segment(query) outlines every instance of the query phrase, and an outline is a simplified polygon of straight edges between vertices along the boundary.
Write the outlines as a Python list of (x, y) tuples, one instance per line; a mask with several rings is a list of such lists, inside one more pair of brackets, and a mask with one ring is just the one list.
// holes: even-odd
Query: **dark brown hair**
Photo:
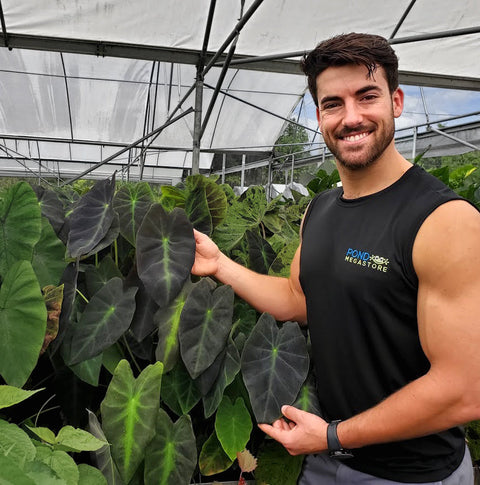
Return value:
[(393, 93), (398, 86), (398, 59), (394, 51), (386, 39), (377, 35), (357, 33), (350, 33), (336, 36), (322, 42), (301, 60), (301, 68), (307, 77), (309, 90), (318, 108), (318, 104), (316, 80), (319, 74), (329, 67), (336, 66), (342, 66), (352, 64), (363, 65), (367, 68), (369, 77), (373, 77), (375, 71), (380, 66), (384, 69), (390, 93)]

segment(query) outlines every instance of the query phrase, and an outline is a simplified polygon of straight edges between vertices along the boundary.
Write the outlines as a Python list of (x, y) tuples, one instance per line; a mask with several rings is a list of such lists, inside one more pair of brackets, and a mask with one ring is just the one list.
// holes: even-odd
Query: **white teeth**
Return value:
[(369, 134), (367, 133), (360, 133), (362, 134), (358, 134), (350, 136), (344, 137), (344, 140), (349, 141), (357, 141), (367, 136)]

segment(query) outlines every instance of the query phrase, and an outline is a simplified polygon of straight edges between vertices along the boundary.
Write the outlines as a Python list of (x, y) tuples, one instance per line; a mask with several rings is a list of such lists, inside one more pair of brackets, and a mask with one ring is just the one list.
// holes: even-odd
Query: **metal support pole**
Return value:
[(242, 193), (243, 193), (245, 182), (245, 172), (246, 156), (244, 153), (242, 156), (242, 160), (241, 179), (241, 189)]
[(271, 194), (272, 190), (272, 181), (273, 177), (272, 164), (272, 158), (271, 156), (268, 165), (267, 187), (267, 201), (270, 202), (272, 198)]
[(193, 142), (192, 161), (192, 169), (191, 171), (192, 175), (199, 174), (200, 148), (201, 139), (202, 117), (203, 88), (203, 63), (199, 62), (197, 66), (197, 73), (195, 97), (194, 126)]
[(222, 158), (222, 170), (221, 179), (223, 185), (225, 182), (225, 178), (226, 160), (226, 153), (223, 153)]
[(412, 152), (412, 160), (415, 160), (416, 154), (417, 139), (418, 131), (417, 127), (414, 127), (413, 132)]
[(294, 174), (295, 160), (295, 156), (296, 155), (292, 154), (292, 158), (291, 175), (291, 184), (293, 187), (294, 178)]

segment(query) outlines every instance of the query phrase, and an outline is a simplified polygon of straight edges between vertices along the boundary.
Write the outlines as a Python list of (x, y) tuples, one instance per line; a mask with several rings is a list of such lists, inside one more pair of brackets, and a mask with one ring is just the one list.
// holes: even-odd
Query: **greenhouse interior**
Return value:
[[(393, 3), (378, 0), (345, 4), (308, 0), (265, 1), (143, 0), (134, 3), (127, 0), (74, 2), (58, 0), (3, 0), (1, 4), (2, 38), (0, 80), (2, 91), (2, 106), (0, 122), (1, 171), (4, 176), (30, 176), (57, 180), (62, 184), (80, 178), (105, 178), (116, 172), (117, 178), (175, 185), (190, 173), (218, 174), (237, 173), (246, 186), (245, 175), (258, 166), (282, 172), (286, 183), (292, 182), (291, 168), (305, 163), (320, 164), (330, 157), (316, 126), (315, 109), (297, 62), (321, 40), (336, 34), (357, 31), (380, 34), (390, 40), (400, 59), (400, 82), (410, 97), (396, 134), (402, 154), (410, 158), (429, 148), (429, 156), (445, 155), (478, 149), (480, 136), (478, 130), (480, 67), (475, 60), (479, 50), (480, 10), (476, 1), (449, 2), (401, 1)], [(278, 155), (275, 144), (286, 127), (294, 122), (305, 131), (308, 140), (288, 157)]]
[[(284, 412), (283, 403), (314, 417), (325, 433), (324, 451), (349, 453), (340, 446), (335, 416), (325, 417), (299, 266), (307, 213), (319, 192), (339, 195), (347, 186), (318, 127), (317, 112), (300, 61), (324, 39), (351, 32), (377, 34), (387, 39), (399, 57), (399, 84), (405, 94), (403, 113), (395, 119), (393, 145), (405, 171), (448, 185), (450, 206), (480, 209), (480, 2), (478, 0), (0, 0), (0, 482), (14, 485), (297, 485), (306, 455), (316, 456), (318, 450), (290, 452), (260, 426), (276, 423), (287, 431), (297, 427)], [(341, 347), (341, 369), (360, 387), (366, 374), (349, 359), (365, 357), (373, 375), (395, 356), (395, 377), (387, 375), (388, 384), (402, 389), (406, 359), (388, 320), (370, 311), (380, 299), (389, 316), (409, 301), (406, 343), (413, 334), (416, 364), (429, 364), (417, 317), (417, 296), (421, 294), (413, 256), (414, 235), (409, 248), (388, 242), (393, 255), (349, 245), (338, 261), (352, 273), (363, 266), (372, 271), (364, 279), (333, 269), (321, 292), (331, 353)], [(477, 329), (462, 330), (477, 317), (480, 268), (472, 228), (459, 217), (422, 254), (430, 269), (448, 268), (428, 280), (428, 289), (445, 284), (434, 306), (442, 323), (441, 303), (454, 301), (463, 317), (456, 317), (451, 361), (465, 359), (463, 350), (476, 362), (477, 374), (470, 368), (460, 378), (436, 379), (463, 391), (448, 403), (465, 403), (480, 391), (459, 387), (475, 380), (480, 368), (472, 354)], [(351, 346), (328, 334), (348, 306), (337, 295), (325, 298), (345, 283), (357, 312), (372, 315), (374, 332), (385, 349), (365, 339), (368, 348), (356, 352), (356, 340), (364, 341), (364, 326), (344, 331)], [(323, 271), (311, 270), (313, 280), (323, 272), (340, 248), (334, 237), (356, 232), (339, 216), (321, 233), (328, 252), (310, 235), (310, 256)], [(458, 434), (462, 452), (468, 447), (480, 483), (480, 419), (436, 428)], [(355, 218), (366, 222), (354, 236), (400, 229), (392, 215), (417, 210), (418, 187), (405, 206), (399, 203), (383, 218)], [(240, 297), (235, 284), (248, 295), (265, 295), (268, 282), (288, 280), (297, 297), (283, 299), (297, 310), (276, 315), (285, 293), (275, 291), (268, 309)], [(234, 261), (229, 280), (218, 277), (218, 271), (198, 270), (199, 253), (207, 247), (221, 261)], [(405, 440), (396, 434), (388, 443), (420, 439), (417, 428)], [(240, 265), (261, 279), (237, 278)], [(447, 438), (438, 440), (440, 452), (448, 454)], [(395, 264), (394, 280), (380, 280)], [(400, 180), (363, 195), (377, 195)], [(351, 391), (360, 399), (378, 392)], [(442, 243), (443, 253), (429, 265)], [(390, 456), (377, 454), (390, 467)]]

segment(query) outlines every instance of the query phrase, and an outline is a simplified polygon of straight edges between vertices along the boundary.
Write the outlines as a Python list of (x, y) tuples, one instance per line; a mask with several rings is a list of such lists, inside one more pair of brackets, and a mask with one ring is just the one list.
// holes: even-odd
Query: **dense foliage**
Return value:
[[(0, 377), (0, 478), (21, 484), (98, 485), (184, 484), (255, 476), (256, 483), (296, 484), (303, 457), (290, 457), (278, 443), (266, 439), (254, 424), (274, 421), (280, 414), (280, 403), (291, 403), (310, 412), (319, 413), (312, 382), (307, 336), (295, 322), (278, 323), (268, 314), (261, 315), (233, 294), (231, 287), (190, 275), (195, 249), (193, 228), (210, 235), (228, 256), (259, 273), (288, 276), (290, 262), (298, 245), (301, 219), (310, 199), (294, 192), (292, 201), (280, 197), (268, 202), (263, 187), (254, 185), (238, 198), (229, 186), (201, 176), (191, 176), (181, 186), (156, 189), (145, 183), (117, 184), (115, 179), (48, 189), (23, 182), (7, 183), (0, 193)], [(478, 206), (479, 186), (475, 166), (435, 168), (431, 171)], [(338, 185), (338, 173), (319, 170), (307, 187), (311, 195)], [(478, 422), (466, 427), (477, 460), (476, 442)]]

